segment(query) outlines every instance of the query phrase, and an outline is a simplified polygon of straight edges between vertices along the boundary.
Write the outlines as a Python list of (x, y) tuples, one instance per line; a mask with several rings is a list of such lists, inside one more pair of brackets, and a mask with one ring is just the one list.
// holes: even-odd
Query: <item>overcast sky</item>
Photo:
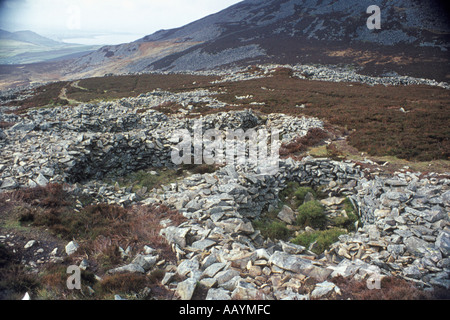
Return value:
[(113, 34), (124, 33), (145, 36), (161, 29), (167, 29), (179, 27), (208, 15), (220, 11), (242, 0), (0, 0), (0, 28), (10, 31), (31, 30), (46, 35), (71, 35), (86, 33), (109, 33)]

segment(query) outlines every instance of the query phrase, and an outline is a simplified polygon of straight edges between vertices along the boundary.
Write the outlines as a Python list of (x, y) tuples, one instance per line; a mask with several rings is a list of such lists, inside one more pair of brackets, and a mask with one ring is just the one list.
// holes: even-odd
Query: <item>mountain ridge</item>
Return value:
[[(101, 76), (105, 74), (123, 74), (156, 71), (198, 71), (262, 63), (293, 64), (311, 64), (348, 66), (363, 74), (378, 76), (393, 72), (397, 74), (448, 82), (450, 78), (448, 51), (450, 47), (450, 24), (441, 1), (426, 2), (399, 0), (392, 1), (382, 0), (341, 1), (323, 0), (270, 0), (266, 1), (246, 0), (181, 27), (159, 31), (132, 42), (119, 45), (105, 46), (84, 56), (68, 60), (63, 64), (55, 64), (48, 66), (61, 80), (72, 80), (77, 78)], [(377, 4), (381, 11), (381, 30), (368, 30), (366, 23), (370, 15), (366, 11), (369, 5)]]
[(30, 43), (35, 45), (51, 47), (58, 46), (63, 46), (67, 44), (59, 42), (49, 38), (42, 36), (35, 32), (29, 30), (25, 30), (13, 32), (11, 32), (4, 30), (0, 30), (0, 39), (8, 39), (13, 40)]

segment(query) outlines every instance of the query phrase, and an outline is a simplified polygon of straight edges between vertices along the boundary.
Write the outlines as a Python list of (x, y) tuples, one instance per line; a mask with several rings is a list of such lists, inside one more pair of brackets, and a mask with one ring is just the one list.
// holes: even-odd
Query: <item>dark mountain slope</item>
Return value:
[[(87, 55), (54, 65), (51, 75), (53, 79), (56, 75), (63, 80), (112, 74), (145, 72), (154, 70), (171, 71), (206, 70), (225, 67), (262, 63), (316, 64), (349, 66), (361, 73), (370, 75), (397, 74), (434, 79), (441, 81), (450, 81), (449, 57), (450, 41), (450, 27), (447, 8), (441, 1), (397, 0), (245, 0), (226, 9), (179, 28), (168, 30), (162, 30), (131, 43), (104, 47)], [(366, 11), (369, 5), (379, 5), (381, 12), (381, 30), (369, 30), (366, 23), (370, 15)], [(27, 79), (38, 77), (45, 78), (45, 74), (34, 75), (27, 73)]]

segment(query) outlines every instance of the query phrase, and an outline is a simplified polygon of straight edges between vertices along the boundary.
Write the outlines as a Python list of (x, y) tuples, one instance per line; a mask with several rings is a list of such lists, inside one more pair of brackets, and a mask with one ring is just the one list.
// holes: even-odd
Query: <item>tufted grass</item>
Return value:
[(343, 229), (334, 227), (330, 229), (324, 230), (320, 230), (312, 232), (305, 232), (300, 234), (290, 241), (295, 244), (301, 245), (308, 248), (312, 243), (316, 242), (312, 249), (313, 252), (319, 255), (323, 253), (330, 245), (338, 241), (338, 237), (343, 234), (347, 233), (347, 231)]
[(316, 201), (309, 201), (299, 206), (297, 210), (298, 211), (297, 220), (297, 224), (304, 227), (309, 226), (309, 227), (322, 229), (326, 226), (327, 222), (327, 217), (325, 213), (325, 209), (321, 203), (315, 200)]

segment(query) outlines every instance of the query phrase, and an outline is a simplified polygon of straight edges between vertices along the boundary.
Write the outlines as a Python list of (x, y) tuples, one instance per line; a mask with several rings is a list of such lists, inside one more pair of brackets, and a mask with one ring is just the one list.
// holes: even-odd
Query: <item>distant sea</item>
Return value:
[(95, 35), (86, 37), (66, 38), (62, 39), (63, 42), (68, 43), (73, 43), (87, 45), (113, 45), (132, 42), (139, 39), (144, 37), (147, 34), (106, 34), (102, 35)]

